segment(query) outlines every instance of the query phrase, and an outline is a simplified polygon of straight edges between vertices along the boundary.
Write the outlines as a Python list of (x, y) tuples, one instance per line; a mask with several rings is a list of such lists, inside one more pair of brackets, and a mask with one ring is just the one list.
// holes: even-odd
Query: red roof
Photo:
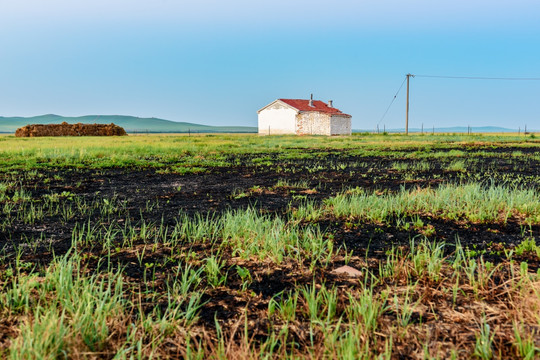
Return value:
[(327, 103), (319, 100), (313, 100), (313, 106), (309, 106), (309, 100), (299, 99), (278, 99), (281, 101), (301, 111), (314, 111), (331, 114), (337, 114), (348, 115), (343, 113), (337, 108), (329, 107)]

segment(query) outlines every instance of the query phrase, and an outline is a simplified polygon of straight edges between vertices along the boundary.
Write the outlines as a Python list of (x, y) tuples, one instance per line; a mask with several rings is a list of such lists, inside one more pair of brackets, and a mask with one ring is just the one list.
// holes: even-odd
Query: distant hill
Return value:
[(178, 122), (156, 118), (141, 118), (132, 116), (112, 115), (91, 115), (76, 117), (65, 117), (52, 114), (32, 117), (0, 117), (0, 133), (14, 133), (17, 128), (30, 124), (58, 124), (64, 122), (70, 123), (103, 124), (108, 124), (113, 123), (124, 128), (128, 133), (142, 133), (146, 132), (157, 133), (182, 133), (186, 132), (201, 133), (257, 133), (257, 127), (235, 126), (210, 126), (185, 122)]
[[(518, 132), (518, 129), (512, 129), (500, 127), (490, 126), (485, 126), (483, 127), (471, 127), (472, 133), (493, 133)], [(434, 131), (437, 133), (468, 133), (468, 127), (457, 126), (459, 127), (429, 128), (424, 128), (423, 131), (424, 133), (430, 133)], [(405, 128), (399, 128), (397, 129), (386, 129), (387, 132), (405, 132)], [(420, 128), (409, 128), (409, 132), (417, 133), (422, 131)], [(353, 132), (372, 132), (375, 130), (359, 130), (353, 129)], [(383, 132), (383, 128), (379, 128), (379, 132)], [(533, 130), (527, 130), (530, 131), (535, 131)], [(523, 129), (520, 131), (523, 132)]]

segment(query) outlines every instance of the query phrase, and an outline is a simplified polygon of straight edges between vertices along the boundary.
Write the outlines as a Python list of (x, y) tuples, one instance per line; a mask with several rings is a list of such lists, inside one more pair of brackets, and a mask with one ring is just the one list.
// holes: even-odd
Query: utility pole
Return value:
[(406, 135), (408, 135), (408, 131), (409, 115), (409, 81), (411, 76), (413, 77), (415, 76), (409, 73), (406, 75), (407, 81), (407, 86), (406, 105), (406, 125), (405, 129), (406, 131)]

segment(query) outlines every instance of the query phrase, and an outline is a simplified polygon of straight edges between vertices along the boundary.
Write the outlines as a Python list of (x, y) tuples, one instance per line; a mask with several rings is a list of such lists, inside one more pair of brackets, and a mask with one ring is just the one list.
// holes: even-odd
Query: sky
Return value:
[[(214, 125), (257, 126), (257, 110), (278, 98), (313, 98), (325, 101), (333, 100), (336, 107), (351, 115), (353, 129), (403, 128), (405, 121), (405, 85), (400, 91), (387, 113), (383, 116), (407, 74), (452, 76), (540, 78), (540, 2), (536, 0), (478, 0), (474, 1), (418, 0), (335, 0), (331, 1), (283, 0), (177, 1), (169, 0), (0, 0), (0, 116), (32, 116), (52, 113), (67, 116), (122, 114)], [(409, 127), (488, 126), (540, 128), (540, 81), (478, 80), (433, 78), (418, 76), (410, 79)]]

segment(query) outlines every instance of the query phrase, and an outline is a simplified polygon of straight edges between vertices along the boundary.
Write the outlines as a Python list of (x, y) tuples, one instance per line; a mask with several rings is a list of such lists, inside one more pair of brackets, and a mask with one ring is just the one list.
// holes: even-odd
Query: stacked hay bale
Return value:
[(44, 125), (40, 124), (28, 125), (17, 129), (15, 133), (15, 137), (31, 137), (54, 136), (123, 136), (127, 135), (123, 128), (112, 123), (110, 124), (84, 124), (80, 123), (74, 124), (69, 124), (66, 122), (59, 124), (50, 124)]

